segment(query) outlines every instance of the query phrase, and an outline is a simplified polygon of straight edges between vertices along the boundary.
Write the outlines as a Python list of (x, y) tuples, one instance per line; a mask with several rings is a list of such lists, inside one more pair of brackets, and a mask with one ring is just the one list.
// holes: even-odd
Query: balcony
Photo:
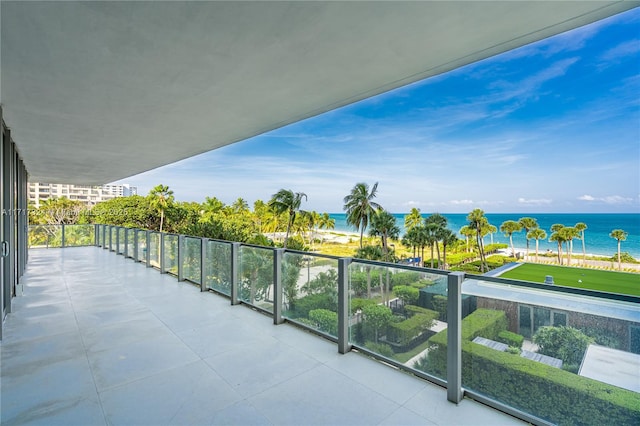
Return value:
[(469, 399), (457, 405), (447, 402), (443, 388), (400, 372), (358, 353), (339, 354), (335, 344), (289, 324), (275, 326), (269, 317), (244, 306), (231, 306), (228, 299), (216, 294), (200, 292), (200, 287), (187, 282), (177, 282), (175, 278), (96, 247), (31, 250), (28, 269), (24, 277), (24, 295), (14, 300), (14, 312), (7, 317), (2, 345), (2, 424), (79, 424), (83, 425), (116, 424), (469, 424), (516, 424), (520, 421)]
[[(637, 400), (640, 365), (640, 298), (420, 268), (314, 254), (112, 226), (74, 225), (61, 227), (31, 227), (30, 245), (61, 248), (30, 251), (29, 267), (23, 281), (26, 295), (15, 299), (13, 312), (6, 321), (2, 352), (2, 422), (109, 424), (207, 423), (328, 424), (489, 424), (520, 423), (515, 417), (536, 424), (580, 424), (631, 423), (640, 416)], [(562, 360), (542, 353), (531, 337), (544, 326), (579, 328), (588, 334), (588, 348)]]

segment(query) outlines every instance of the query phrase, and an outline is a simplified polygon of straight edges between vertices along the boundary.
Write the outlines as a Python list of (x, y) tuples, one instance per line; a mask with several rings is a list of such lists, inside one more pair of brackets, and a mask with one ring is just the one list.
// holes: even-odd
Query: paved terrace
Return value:
[(356, 353), (339, 355), (335, 344), (288, 324), (274, 326), (271, 319), (245, 306), (230, 306), (229, 299), (210, 293), (201, 293), (197, 287), (96, 247), (31, 250), (23, 297), (14, 298), (14, 312), (7, 317), (1, 349), (1, 425), (25, 424), (102, 425), (282, 424), (379, 425), (494, 425), (521, 424), (518, 420), (466, 398), (458, 406), (446, 401), (446, 390)]

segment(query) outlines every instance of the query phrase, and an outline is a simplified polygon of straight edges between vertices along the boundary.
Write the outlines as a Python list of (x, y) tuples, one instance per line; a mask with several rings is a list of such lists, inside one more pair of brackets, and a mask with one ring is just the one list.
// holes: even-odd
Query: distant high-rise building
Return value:
[(29, 182), (29, 202), (32, 202), (38, 209), (41, 202), (47, 199), (54, 198), (66, 197), (71, 200), (76, 200), (90, 206), (94, 205), (100, 202), (119, 197), (137, 195), (137, 188), (128, 184), (114, 185), (91, 186), (87, 185), (61, 184)]

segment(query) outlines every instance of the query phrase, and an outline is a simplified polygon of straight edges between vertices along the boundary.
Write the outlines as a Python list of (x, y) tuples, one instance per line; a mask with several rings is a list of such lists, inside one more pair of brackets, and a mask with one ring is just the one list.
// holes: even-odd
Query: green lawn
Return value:
[(502, 274), (501, 277), (543, 283), (547, 274), (552, 276), (556, 285), (589, 289), (606, 292), (617, 293), (640, 296), (640, 274), (608, 271), (599, 270), (536, 264), (529, 263), (525, 263), (520, 266)]

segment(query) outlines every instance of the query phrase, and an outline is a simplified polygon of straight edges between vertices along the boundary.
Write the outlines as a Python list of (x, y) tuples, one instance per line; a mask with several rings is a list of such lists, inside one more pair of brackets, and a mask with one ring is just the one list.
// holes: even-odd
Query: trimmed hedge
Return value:
[(436, 318), (438, 313), (438, 312), (414, 305), (405, 305), (404, 308), (406, 312), (409, 316), (412, 316), (416, 314), (425, 314), (429, 315), (436, 314)]
[[(640, 417), (640, 406), (637, 393), (603, 383), (509, 353), (499, 351), (471, 342), (477, 335), (494, 340), (505, 328), (499, 329), (507, 324), (504, 312), (479, 309), (462, 321), (462, 378), (464, 387), (551, 422), (563, 425), (637, 424)], [(428, 340), (434, 345), (427, 359), (418, 364), (424, 371), (442, 377), (446, 377), (446, 361), (447, 333), (445, 329)]]
[(522, 345), (524, 340), (524, 336), (508, 331), (501, 331), (497, 337), (497, 341), (504, 343), (512, 347), (522, 348)]
[(392, 323), (387, 326), (387, 340), (402, 346), (408, 345), (411, 341), (415, 339), (432, 326), (435, 320), (439, 315), (437, 312), (428, 310), (423, 308), (415, 307), (427, 312), (416, 311), (412, 316), (405, 320), (397, 323)]

